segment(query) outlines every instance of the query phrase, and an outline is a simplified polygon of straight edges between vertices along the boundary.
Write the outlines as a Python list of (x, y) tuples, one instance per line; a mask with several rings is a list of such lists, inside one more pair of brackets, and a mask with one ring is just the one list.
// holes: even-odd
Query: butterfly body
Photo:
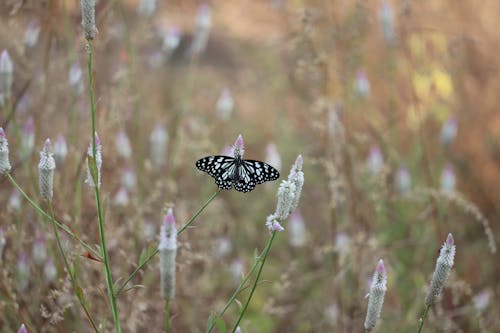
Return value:
[(207, 173), (216, 180), (215, 182), (219, 188), (228, 190), (234, 187), (237, 191), (244, 192), (252, 191), (256, 185), (269, 181), (275, 180), (279, 178), (279, 172), (273, 167), (263, 162), (254, 160), (244, 160), (239, 156), (233, 157), (221, 155), (208, 156), (200, 159), (196, 162), (197, 168)]

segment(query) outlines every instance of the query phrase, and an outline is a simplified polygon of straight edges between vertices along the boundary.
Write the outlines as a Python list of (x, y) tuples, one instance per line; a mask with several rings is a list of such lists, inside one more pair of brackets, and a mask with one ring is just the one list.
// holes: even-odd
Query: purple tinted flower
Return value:
[(176, 27), (169, 27), (167, 31), (164, 35), (163, 40), (162, 50), (168, 54), (170, 56), (171, 53), (176, 50), (180, 43), (181, 39), (181, 35), (179, 29)]
[(232, 112), (234, 108), (234, 101), (231, 94), (230, 90), (228, 88), (224, 88), (220, 96), (217, 101), (216, 106), (217, 113), (219, 117), (222, 121), (227, 121), (231, 115)]
[(66, 141), (63, 135), (59, 134), (54, 144), (54, 156), (57, 162), (63, 164), (67, 156), (68, 152), (68, 149)]
[(115, 144), (116, 149), (119, 155), (126, 159), (130, 158), (132, 154), (132, 150), (131, 145), (129, 138), (127, 134), (124, 130), (121, 130), (117, 135), (116, 137)]
[(355, 88), (358, 95), (363, 98), (367, 98), (369, 96), (370, 92), (370, 84), (367, 77), (366, 72), (362, 70), (359, 70), (356, 75)]
[(398, 170), (396, 176), (396, 186), (399, 192), (403, 194), (408, 192), (409, 191), (410, 191), (412, 185), (411, 176), (408, 170), (405, 166), (401, 166)]
[(18, 333), (28, 333), (28, 332), (24, 324), (22, 324), (18, 331)]
[(393, 45), (395, 41), (394, 17), (393, 10), (389, 2), (384, 1), (381, 5), (379, 12), (379, 17), (384, 38), (385, 42), (389, 45)]
[(162, 297), (166, 299), (173, 299), (175, 296), (175, 274), (176, 266), (175, 261), (177, 249), (177, 231), (175, 223), (175, 219), (171, 208), (169, 208), (160, 232), (160, 239), (158, 247), (160, 258), (161, 287)]
[(456, 248), (452, 234), (449, 233), (445, 242), (441, 248), (439, 256), (437, 260), (435, 270), (431, 282), (428, 293), (425, 300), (426, 305), (431, 305), (437, 302), (438, 299), (441, 294), (447, 280), (452, 267), (454, 263)]
[(273, 143), (269, 143), (266, 148), (266, 160), (265, 158), (266, 163), (270, 164), (271, 165), (279, 171), (281, 168), (281, 157), (278, 151), (277, 146)]
[(119, 188), (115, 195), (114, 199), (114, 203), (119, 206), (127, 206), (129, 202), (129, 197), (128, 192), (126, 188), (122, 186), (122, 187)]
[(283, 180), (280, 185), (278, 191), (277, 195), (278, 199), (275, 215), (278, 219), (282, 221), (287, 219), (290, 214), (293, 210), (293, 206), (296, 193), (296, 188), (295, 184), (291, 181), (287, 180)]
[(24, 44), (26, 48), (30, 48), (36, 45), (39, 36), (40, 30), (40, 26), (38, 21), (36, 20), (32, 20), (28, 25), (24, 35)]
[(377, 145), (373, 145), (370, 149), (369, 155), (368, 158), (368, 168), (371, 174), (374, 175), (378, 174), (382, 169), (384, 163), (382, 154), (380, 149)]
[(293, 212), (298, 206), (301, 195), (302, 188), (304, 183), (304, 173), (302, 172), (303, 160), (302, 155), (298, 155), (296, 160), (289, 173), (288, 180), (295, 186), (295, 190), (293, 194), (293, 198), (290, 209), (290, 212)]
[(454, 141), (457, 135), (458, 129), (458, 124), (457, 120), (455, 116), (451, 116), (444, 124), (441, 130), (441, 142), (444, 146), (448, 146), (452, 144)]
[(233, 149), (232, 154), (234, 158), (243, 158), (244, 150), (244, 143), (243, 138), (241, 134), (239, 134), (232, 148)]
[(11, 92), (13, 81), (13, 63), (7, 50), (4, 50), (0, 55), (0, 94), (2, 94), (5, 99), (11, 99)]
[(40, 159), (38, 167), (39, 171), (39, 189), (41, 197), (46, 200), (52, 200), (53, 196), (53, 182), (56, 165), (55, 160), (51, 151), (51, 146), (50, 139), (46, 139), (42, 150), (40, 153)]
[(440, 190), (445, 193), (450, 193), (455, 191), (456, 181), (455, 173), (454, 172), (453, 167), (449, 164), (447, 164), (444, 169), (441, 175), (440, 182)]
[(382, 259), (380, 259), (377, 265), (372, 281), (370, 288), (369, 297), (368, 307), (364, 325), (365, 329), (370, 331), (374, 328), (380, 316), (384, 300), (385, 295), (387, 288), (387, 273)]

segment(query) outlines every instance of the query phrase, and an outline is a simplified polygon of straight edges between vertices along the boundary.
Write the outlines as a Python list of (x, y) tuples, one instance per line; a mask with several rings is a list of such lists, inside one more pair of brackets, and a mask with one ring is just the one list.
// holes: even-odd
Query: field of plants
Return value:
[(498, 251), (500, 208), (500, 59), (496, 51), (500, 48), (500, 1), (312, 0), (158, 1), (154, 0), (2, 0), (0, 12), (0, 333), (52, 332), (281, 333), (338, 332), (500, 332), (500, 263)]

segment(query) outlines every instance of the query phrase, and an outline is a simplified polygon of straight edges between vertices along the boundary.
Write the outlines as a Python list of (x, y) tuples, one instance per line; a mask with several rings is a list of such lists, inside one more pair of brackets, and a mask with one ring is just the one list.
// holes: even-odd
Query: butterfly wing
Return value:
[(235, 189), (241, 192), (248, 192), (254, 189), (257, 184), (263, 183), (267, 181), (271, 181), (275, 180), (279, 178), (279, 172), (273, 167), (266, 163), (260, 161), (252, 160), (243, 160), (242, 164), (239, 170), (239, 181), (234, 185)]
[(232, 157), (220, 155), (214, 156), (208, 156), (200, 159), (195, 163), (198, 169), (207, 173), (216, 180), (215, 182), (219, 188), (228, 190), (232, 188), (233, 182), (232, 176), (236, 167), (235, 163), (235, 159)]

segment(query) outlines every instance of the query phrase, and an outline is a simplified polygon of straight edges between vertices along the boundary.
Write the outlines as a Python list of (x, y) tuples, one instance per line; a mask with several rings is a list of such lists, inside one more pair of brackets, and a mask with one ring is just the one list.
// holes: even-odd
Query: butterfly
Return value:
[(199, 159), (196, 163), (197, 168), (207, 173), (216, 180), (214, 181), (220, 189), (230, 190), (233, 186), (237, 191), (244, 192), (249, 192), (253, 190), (257, 184), (263, 183), (267, 181), (273, 181), (279, 178), (279, 173), (275, 168), (268, 164), (257, 160), (246, 160), (239, 157), (234, 157), (219, 155), (209, 156)]

